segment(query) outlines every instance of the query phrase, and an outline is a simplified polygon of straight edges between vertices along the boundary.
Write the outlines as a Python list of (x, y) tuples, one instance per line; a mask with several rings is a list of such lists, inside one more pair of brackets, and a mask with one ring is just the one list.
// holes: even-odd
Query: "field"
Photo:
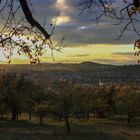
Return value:
[[(129, 70), (124, 66), (113, 66), (107, 65), (107, 66), (91, 63), (85, 63), (72, 65), (72, 64), (44, 65), (38, 66), (10, 65), (10, 67), (4, 64), (1, 68), (1, 95), (0, 115), (12, 114), (13, 120), (17, 120), (14, 113), (22, 114), (17, 121), (11, 121), (12, 117), (0, 120), (0, 140), (140, 140), (140, 117), (140, 106), (140, 87), (138, 84), (126, 83), (122, 80), (124, 79), (128, 82), (129, 78), (139, 81), (139, 73), (140, 67), (136, 65), (134, 69), (129, 65)], [(123, 84), (105, 84), (102, 86), (95, 86), (92, 84), (88, 86), (84, 86), (83, 83), (87, 83), (91, 78), (91, 83), (99, 80), (98, 74), (103, 76), (102, 80), (107, 79), (111, 81), (123, 82)], [(46, 118), (43, 122), (44, 125), (40, 125), (41, 121), (37, 117), (33, 117), (31, 122), (28, 120), (28, 116), (24, 112), (32, 113), (36, 116), (41, 117), (43, 113)], [(65, 122), (70, 117), (70, 121), (71, 131), (67, 134)], [(47, 78), (55, 79), (56, 83), (49, 83)], [(69, 76), (75, 83), (76, 79), (78, 82), (73, 84), (69, 83)], [(113, 115), (118, 117), (120, 119), (107, 119), (108, 117), (112, 117)], [(53, 118), (61, 118), (66, 119), (59, 121)], [(129, 77), (130, 73), (134, 74), (135, 78)], [(81, 87), (76, 84), (80, 81)], [(136, 67), (136, 73), (132, 73)], [(90, 120), (86, 120), (87, 117), (90, 116)], [(106, 117), (106, 119), (98, 119), (102, 117)], [(126, 121), (131, 120), (129, 125)], [(81, 76), (80, 80), (75, 78)], [(98, 68), (102, 71), (97, 72)], [(19, 75), (19, 73), (23, 73), (23, 75)], [(6, 73), (7, 70), (10, 73)], [(130, 104), (132, 105), (130, 109)], [(127, 72), (124, 70), (127, 69)], [(90, 115), (91, 112), (92, 118)]]
[(38, 121), (37, 120), (31, 121), (24, 120), (14, 121), (6, 120), (4, 121), (0, 121), (0, 140), (51, 140), (140, 140), (140, 122), (134, 122), (128, 125), (126, 121), (127, 120), (116, 120), (98, 119), (88, 120), (90, 121), (84, 120), (71, 120), (71, 127), (72, 131), (71, 132), (67, 134), (65, 129), (65, 125), (63, 121), (59, 122), (51, 119), (52, 120), (46, 120), (44, 126), (40, 126)]

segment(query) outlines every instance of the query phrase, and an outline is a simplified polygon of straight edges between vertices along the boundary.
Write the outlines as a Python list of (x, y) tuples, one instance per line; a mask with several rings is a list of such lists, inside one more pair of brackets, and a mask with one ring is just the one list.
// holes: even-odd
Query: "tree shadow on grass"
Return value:
[(8, 139), (13, 140), (47, 140), (45, 139), (50, 140), (128, 140), (120, 136), (116, 136), (110, 135), (103, 133), (97, 133), (91, 132), (93, 133), (88, 132), (90, 133), (73, 132), (69, 133), (70, 134), (63, 133), (59, 133), (55, 134), (51, 133), (50, 134), (46, 133), (24, 133), (20, 134), (17, 132), (18, 133), (13, 133), (6, 135), (1, 135), (0, 133), (0, 140), (10, 140)]
[(15, 127), (21, 128), (19, 127), (23, 128), (34, 127), (38, 127), (41, 125), (31, 122), (32, 121), (20, 120), (16, 121), (18, 120), (15, 121), (11, 120), (2, 120), (4, 121), (0, 121), (0, 128), (7, 128), (5, 127), (10, 128), (17, 128)]
[[(133, 136), (130, 136), (132, 138), (128, 139), (129, 136), (127, 134), (122, 134), (117, 132), (112, 133), (108, 133), (106, 129), (109, 127), (109, 124), (105, 125), (105, 126), (94, 124), (89, 125), (89, 124), (85, 125), (81, 124), (82, 125), (75, 124), (71, 124), (72, 130), (72, 132), (66, 134), (65, 125), (57, 125), (53, 124), (53, 125), (50, 124), (45, 126), (45, 127), (35, 123), (28, 121), (10, 121), (6, 120), (4, 121), (0, 121), (0, 140), (47, 140), (45, 139), (50, 140), (139, 140), (140, 136), (136, 137), (136, 139), (133, 139)], [(104, 126), (104, 130), (100, 128)]]

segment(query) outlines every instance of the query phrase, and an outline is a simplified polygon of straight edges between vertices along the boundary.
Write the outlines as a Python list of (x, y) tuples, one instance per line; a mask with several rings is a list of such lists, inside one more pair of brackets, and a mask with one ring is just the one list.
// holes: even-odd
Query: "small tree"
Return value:
[(139, 109), (140, 105), (139, 101), (140, 97), (140, 95), (139, 91), (133, 89), (133, 87), (129, 86), (125, 87), (124, 87), (120, 93), (118, 93), (117, 98), (117, 104), (116, 104), (118, 109), (118, 113), (120, 114), (127, 115), (127, 119), (128, 125), (131, 121), (133, 117), (134, 118), (137, 115), (140, 110)]
[(94, 100), (93, 98), (93, 94), (94, 94), (92, 90), (92, 88), (87, 86), (87, 87), (78, 86), (74, 88), (74, 94), (75, 92), (74, 97), (74, 114), (78, 117), (82, 117), (88, 119), (90, 118), (90, 113), (92, 113), (92, 100)]
[(48, 107), (49, 112), (55, 116), (58, 116), (60, 119), (60, 117), (64, 119), (66, 124), (67, 132), (70, 132), (71, 130), (69, 122), (69, 118), (73, 116), (73, 107), (74, 109), (73, 100), (73, 88), (72, 84), (68, 81), (64, 80), (65, 81), (60, 81), (59, 80), (58, 85), (54, 91), (52, 88), (52, 92), (48, 95), (50, 95), (48, 103), (48, 105), (49, 109)]
[(19, 75), (14, 73), (3, 75), (3, 82), (2, 91), (3, 101), (11, 112), (12, 114), (12, 118), (10, 119), (15, 120), (19, 119), (18, 118), (18, 115), (23, 109), (25, 105), (25, 95), (26, 97), (25, 90), (25, 80), (23, 75)]
[(38, 117), (39, 115), (40, 121), (40, 125), (43, 125), (43, 120), (47, 113), (48, 107), (47, 103), (44, 102), (40, 104), (35, 107), (35, 112), (37, 115)]

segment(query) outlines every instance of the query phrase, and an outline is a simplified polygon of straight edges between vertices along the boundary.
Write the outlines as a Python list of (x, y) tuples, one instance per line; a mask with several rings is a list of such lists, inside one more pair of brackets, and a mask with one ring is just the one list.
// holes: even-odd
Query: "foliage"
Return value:
[[(0, 37), (0, 46), (3, 50), (4, 54), (8, 61), (8, 63), (11, 63), (11, 58), (15, 51), (16, 50), (19, 55), (23, 55), (27, 56), (30, 61), (31, 64), (39, 64), (40, 62), (40, 56), (42, 56), (46, 50), (46, 49), (50, 48), (51, 50), (55, 49), (59, 49), (59, 47), (61, 47), (63, 39), (59, 43), (54, 45), (51, 39), (52, 34), (53, 35), (55, 27), (55, 23), (53, 23), (47, 27), (51, 29), (50, 33), (33, 17), (32, 12), (30, 9), (31, 7), (31, 1), (27, 0), (0, 0), (0, 6), (1, 22)], [(22, 10), (22, 15), (21, 13)]]
[(69, 120), (72, 118), (81, 119), (100, 118), (102, 117), (107, 118), (111, 118), (115, 116), (125, 116), (129, 122), (134, 118), (140, 116), (140, 101), (139, 103), (140, 95), (140, 90), (139, 92), (140, 87), (139, 85), (131, 84), (112, 85), (94, 86), (89, 86), (75, 85), (69, 81), (62, 79), (58, 80), (55, 85), (51, 84), (45, 79), (35, 81), (27, 80), (25, 76), (21, 75), (7, 73), (6, 75), (0, 75), (0, 102), (1, 100), (0, 110), (1, 116), (10, 113), (12, 114), (12, 120), (16, 120), (20, 114), (25, 112), (29, 114), (30, 121), (32, 115), (36, 115), (40, 120), (40, 124), (44, 124), (43, 123), (44, 118), (49, 117), (54, 118), (58, 118), (58, 120), (65, 120), (67, 131), (68, 133), (71, 129)]

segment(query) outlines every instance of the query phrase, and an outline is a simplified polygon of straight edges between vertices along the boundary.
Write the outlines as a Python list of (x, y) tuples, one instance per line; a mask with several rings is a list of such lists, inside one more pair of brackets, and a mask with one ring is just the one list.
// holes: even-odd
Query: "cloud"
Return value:
[(71, 18), (68, 16), (59, 16), (57, 17), (52, 19), (52, 23), (54, 23), (56, 19), (56, 24), (56, 25), (60, 25), (65, 24), (71, 21)]
[(118, 60), (108, 59), (94, 59), (93, 61), (100, 63), (106, 64), (119, 65), (124, 65), (129, 64), (127, 65), (132, 64), (136, 64), (136, 60), (132, 60), (126, 61), (127, 60), (122, 60), (116, 59)]
[(89, 30), (94, 28), (91, 26), (81, 26), (77, 28), (77, 31), (82, 30)]
[(96, 24), (96, 22), (94, 22), (95, 16), (91, 13), (86, 12), (79, 16), (80, 10), (78, 9), (78, 5), (80, 0), (46, 0), (34, 0), (33, 2), (33, 6), (35, 10), (35, 17), (40, 20), (38, 21), (43, 21), (44, 15), (47, 19), (48, 26), (51, 22), (52, 22), (59, 12), (61, 13), (58, 17), (58, 22), (56, 26), (55, 34), (54, 35), (56, 40), (59, 40), (64, 35), (68, 34), (68, 37), (66, 38), (66, 42), (71, 45), (76, 44), (104, 44), (133, 44), (133, 42), (137, 39), (137, 35), (133, 32), (129, 30), (125, 32), (125, 36), (121, 40), (117, 40), (117, 39), (120, 34), (120, 32), (123, 28), (123, 27), (111, 24), (116, 23), (118, 21), (105, 17), (100, 20), (99, 24)]
[(86, 57), (90, 55), (91, 54), (78, 54), (74, 55), (68, 55), (65, 57)]
[[(63, 36), (67, 35), (66, 36), (65, 43), (68, 46), (63, 50), (66, 50), (65, 55), (64, 53), (62, 57), (62, 54), (57, 57), (63, 59), (63, 61), (66, 60), (66, 62), (73, 62), (71, 61), (77, 62), (84, 61), (84, 60), (88, 61), (88, 59), (98, 61), (98, 62), (114, 64), (114, 63), (121, 64), (128, 63), (133, 63), (137, 60), (136, 56), (134, 59), (133, 52), (133, 46), (128, 44), (133, 44), (135, 40), (139, 39), (135, 33), (130, 30), (125, 31), (125, 36), (119, 40), (118, 39), (119, 34), (120, 36), (120, 32), (123, 28), (123, 26), (112, 25), (113, 23), (117, 23), (117, 21), (110, 18), (104, 17), (97, 24), (95, 21), (95, 16), (91, 13), (85, 12), (81, 15), (79, 16), (80, 12), (81, 12), (78, 8), (78, 4), (80, 0), (32, 0), (33, 6), (32, 6), (34, 18), (39, 21), (39, 23), (43, 25), (44, 17), (46, 17), (46, 26), (45, 26), (47, 31), (50, 32), (53, 27), (49, 25), (53, 23), (57, 16), (57, 22), (52, 39), (55, 43), (61, 40)], [(121, 44), (127, 44), (127, 48), (125, 46)], [(121, 0), (117, 0), (117, 5), (119, 2)], [(110, 54), (107, 58), (106, 54)], [(96, 58), (102, 58), (100, 59), (94, 59)], [(106, 44), (106, 46), (102, 45)], [(72, 51), (69, 50), (71, 49)], [(51, 60), (51, 55), (50, 58)]]
[(127, 56), (132, 55), (130, 56), (134, 55), (134, 52), (116, 52), (112, 54), (115, 55), (120, 55)]

